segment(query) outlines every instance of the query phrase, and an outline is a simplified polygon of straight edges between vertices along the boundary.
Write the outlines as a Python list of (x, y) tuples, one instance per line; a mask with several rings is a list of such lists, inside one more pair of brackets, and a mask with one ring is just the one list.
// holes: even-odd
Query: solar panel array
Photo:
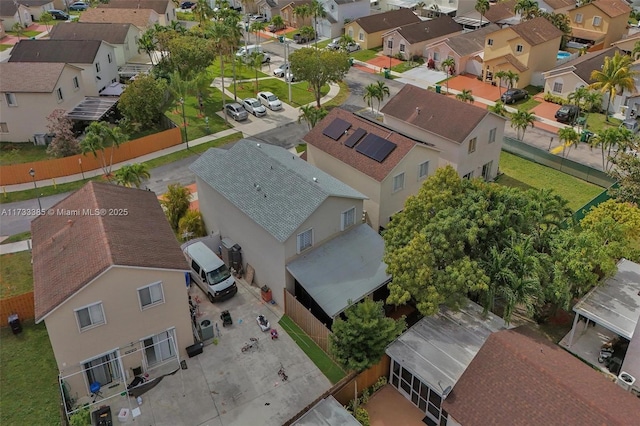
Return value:
[(360, 128), (358, 128), (353, 134), (349, 136), (349, 138), (345, 141), (344, 145), (349, 148), (353, 148), (367, 133), (364, 129)]
[(336, 141), (351, 127), (351, 123), (348, 122), (339, 118), (335, 118), (323, 131), (323, 135), (327, 136)]
[(397, 145), (370, 132), (356, 147), (356, 151), (378, 162), (383, 162), (396, 147)]

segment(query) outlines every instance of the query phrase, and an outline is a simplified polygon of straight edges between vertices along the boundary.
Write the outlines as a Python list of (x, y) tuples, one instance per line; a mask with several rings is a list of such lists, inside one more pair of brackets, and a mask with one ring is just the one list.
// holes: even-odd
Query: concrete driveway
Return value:
[(428, 69), (425, 65), (422, 65), (412, 69), (402, 74), (403, 77), (395, 80), (402, 83), (411, 84), (424, 88), (428, 85), (434, 85), (446, 78), (446, 72)]
[[(191, 289), (192, 298), (200, 300), (198, 321), (207, 318), (217, 323), (220, 334), (217, 345), (208, 342), (202, 354), (186, 359), (188, 368), (165, 378), (154, 388), (143, 395), (142, 414), (136, 419), (135, 424), (148, 425), (239, 425), (281, 425), (332, 386), (329, 381), (277, 323), (280, 313), (277, 308), (261, 301), (258, 289), (240, 281), (238, 293), (229, 300), (212, 305), (198, 288)], [(279, 334), (278, 340), (272, 340), (268, 332), (262, 333), (256, 322), (256, 316), (264, 314)], [(233, 320), (233, 326), (223, 327), (219, 317), (222, 310), (229, 310)], [(253, 337), (259, 339), (257, 347), (246, 352), (240, 350)], [(283, 382), (277, 373), (282, 364), (289, 379)], [(115, 417), (121, 407), (111, 407)]]

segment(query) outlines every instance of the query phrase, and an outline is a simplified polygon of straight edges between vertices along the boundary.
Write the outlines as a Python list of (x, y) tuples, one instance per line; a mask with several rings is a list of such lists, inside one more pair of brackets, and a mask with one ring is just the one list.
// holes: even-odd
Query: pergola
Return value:
[(96, 96), (98, 97), (87, 97), (79, 104), (66, 114), (69, 119), (81, 121), (98, 121), (114, 108), (120, 98), (117, 97)]

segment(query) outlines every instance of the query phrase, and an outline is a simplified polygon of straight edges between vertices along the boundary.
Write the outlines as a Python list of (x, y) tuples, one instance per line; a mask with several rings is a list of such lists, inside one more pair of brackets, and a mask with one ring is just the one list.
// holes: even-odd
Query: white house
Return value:
[(27, 6), (8, 0), (0, 1), (0, 18), (3, 22), (4, 28), (10, 31), (15, 24), (19, 24), (25, 28), (31, 25), (33, 21), (30, 10)]

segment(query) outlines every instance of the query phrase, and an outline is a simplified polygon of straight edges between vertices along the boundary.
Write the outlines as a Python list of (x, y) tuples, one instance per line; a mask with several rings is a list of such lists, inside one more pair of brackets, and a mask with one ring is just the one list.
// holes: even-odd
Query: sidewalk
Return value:
[(24, 251), (31, 250), (31, 239), (12, 243), (4, 244), (0, 244), (0, 255), (20, 252)]

